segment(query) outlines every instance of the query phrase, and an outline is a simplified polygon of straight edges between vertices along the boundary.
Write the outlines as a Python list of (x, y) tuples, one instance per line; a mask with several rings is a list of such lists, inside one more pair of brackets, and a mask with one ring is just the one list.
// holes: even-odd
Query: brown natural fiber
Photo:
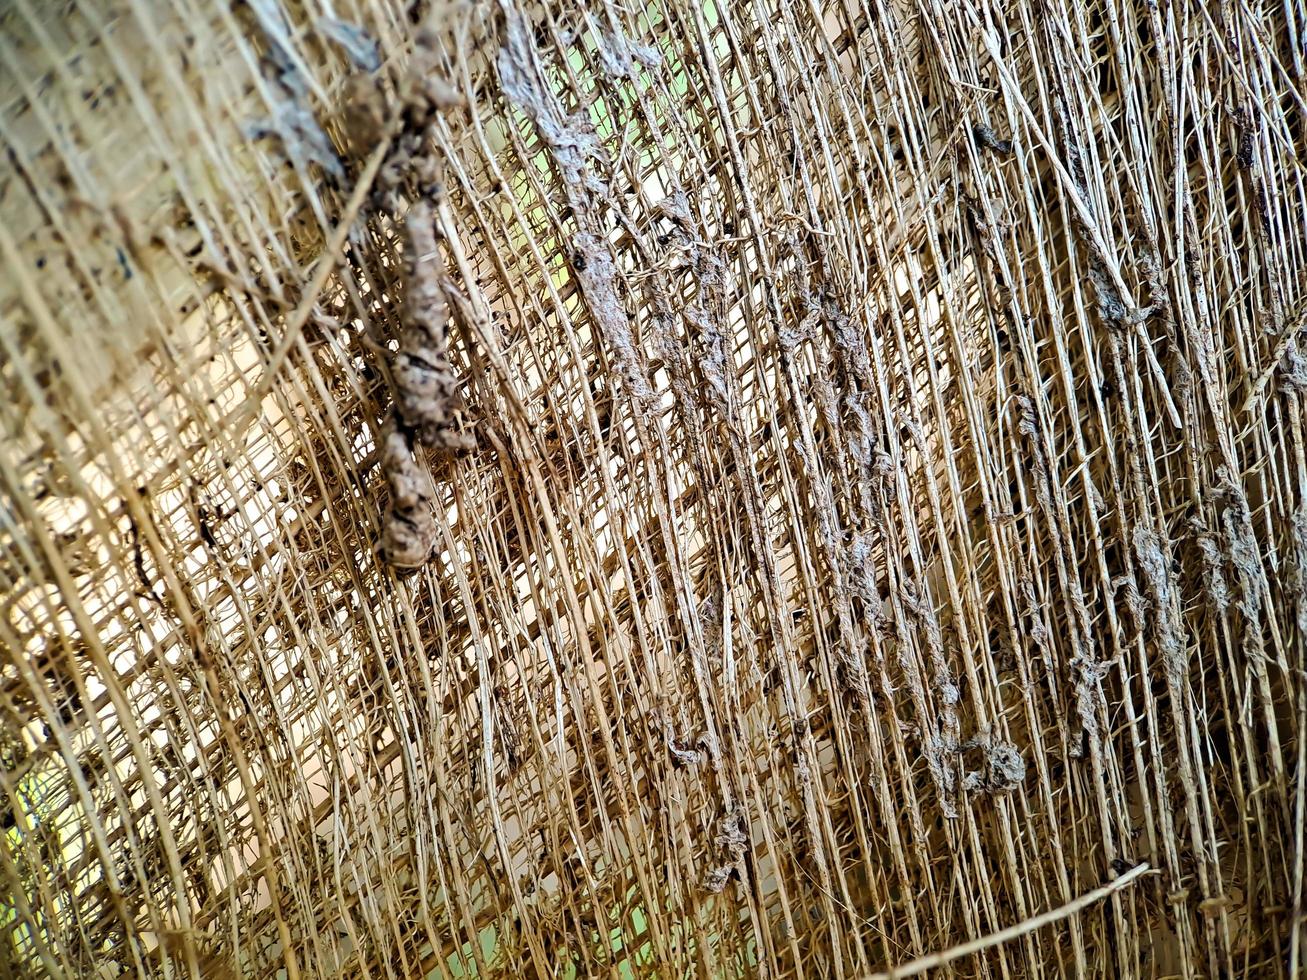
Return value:
[(46, 3), (12, 0), (0, 9), (0, 255), (0, 596), (0, 977), (911, 976), (934, 970), (972, 977), (1286, 977), (1303, 975), (1303, 824), (1307, 807), (1307, 450), (1303, 430), (1307, 312), (1307, 15), (1297, 2), (1058, 3), (654, 0), (636, 3), (195, 0)]

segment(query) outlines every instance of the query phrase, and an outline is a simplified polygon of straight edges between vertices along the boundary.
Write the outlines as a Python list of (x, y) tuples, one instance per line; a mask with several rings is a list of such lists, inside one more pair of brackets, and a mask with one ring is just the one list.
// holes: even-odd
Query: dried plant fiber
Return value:
[(1307, 15), (1298, 0), (739, 0), (404, 2), (397, 0), (4, 0), (0, 19), (0, 978), (832, 977), (1303, 977), (1303, 845), (1307, 798), (1307, 339)]

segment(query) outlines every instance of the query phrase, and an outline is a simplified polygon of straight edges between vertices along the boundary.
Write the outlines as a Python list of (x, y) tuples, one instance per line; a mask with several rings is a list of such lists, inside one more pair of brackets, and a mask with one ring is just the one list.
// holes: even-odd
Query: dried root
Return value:
[(714, 847), (727, 861), (709, 871), (700, 883), (706, 891), (716, 894), (723, 892), (732, 878), (743, 880), (745, 869), (745, 857), (749, 846), (748, 828), (744, 813), (738, 806), (732, 806), (717, 822), (717, 833), (714, 839)]
[(383, 531), (383, 556), (398, 569), (416, 569), (425, 564), (433, 549), (438, 533), (432, 510), (431, 477), (415, 460), (410, 439), (396, 427), (392, 420), (387, 426), (383, 440), (381, 463), (390, 494), (390, 508)]
[(395, 389), (393, 416), (386, 428), (381, 462), (392, 500), (383, 533), (383, 555), (396, 568), (414, 569), (428, 561), (438, 533), (431, 509), (431, 479), (414, 457), (414, 448), (419, 445), (437, 457), (448, 457), (474, 447), (474, 438), (461, 427), (461, 399), (447, 353), (448, 306), (443, 291), (430, 205), (423, 201), (412, 206), (406, 220), (406, 258), (404, 322), (399, 349), (390, 366)]
[[(391, 495), (382, 535), (382, 555), (394, 568), (417, 569), (428, 561), (439, 533), (432, 510), (434, 488), (429, 474), (416, 456), (418, 446), (436, 461), (472, 448), (475, 440), (462, 426), (459, 385), (448, 358), (449, 307), (446, 299), (443, 264), (438, 251), (430, 196), (440, 193), (440, 167), (430, 152), (428, 128), (440, 112), (462, 102), (457, 90), (442, 81), (438, 38), (427, 28), (419, 32), (408, 76), (398, 84), (399, 104), (390, 116), (398, 129), (378, 176), (374, 204), (397, 220), (404, 200), (413, 201), (404, 217), (405, 241), (404, 303), (398, 350), (389, 363), (395, 401), (382, 436), (381, 465)], [(355, 106), (355, 131), (365, 137), (387, 130), (384, 96), (374, 76), (360, 81), (349, 102)]]
[(451, 453), (472, 448), (472, 438), (460, 429), (458, 418), (461, 401), (447, 355), (448, 308), (436, 266), (436, 246), (431, 209), (427, 202), (419, 202), (410, 209), (406, 223), (407, 248), (405, 290), (405, 321), (400, 339), (400, 348), (391, 366), (396, 392), (395, 410), (402, 429), (410, 430), (423, 447), (437, 452)]
[(1019, 749), (1013, 744), (985, 732), (964, 742), (961, 747), (964, 751), (978, 750), (982, 753), (979, 768), (965, 773), (963, 784), (967, 791), (1000, 795), (1013, 791), (1024, 782), (1026, 775), (1026, 763)]

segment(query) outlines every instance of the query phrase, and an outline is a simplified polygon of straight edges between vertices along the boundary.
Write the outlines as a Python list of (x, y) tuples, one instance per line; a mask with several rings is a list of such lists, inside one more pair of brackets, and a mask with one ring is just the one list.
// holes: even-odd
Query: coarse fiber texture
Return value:
[(3, 0), (0, 35), (0, 976), (21, 978), (872, 977), (1301, 977), (1307, 750), (1307, 356), (1306, 13), (1296, 0), (742, 0), (420, 3), (381, 0)]

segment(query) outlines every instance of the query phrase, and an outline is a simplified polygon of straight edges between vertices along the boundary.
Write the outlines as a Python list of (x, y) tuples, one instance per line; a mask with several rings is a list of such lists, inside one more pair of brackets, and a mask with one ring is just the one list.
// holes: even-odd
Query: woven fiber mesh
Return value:
[(396, 0), (5, 0), (0, 23), (0, 927), (0, 978), (873, 977), (1287, 977), (1301, 975), (1307, 706), (1307, 365), (1305, 11), (1295, 1), (661, 0), (404, 4)]

